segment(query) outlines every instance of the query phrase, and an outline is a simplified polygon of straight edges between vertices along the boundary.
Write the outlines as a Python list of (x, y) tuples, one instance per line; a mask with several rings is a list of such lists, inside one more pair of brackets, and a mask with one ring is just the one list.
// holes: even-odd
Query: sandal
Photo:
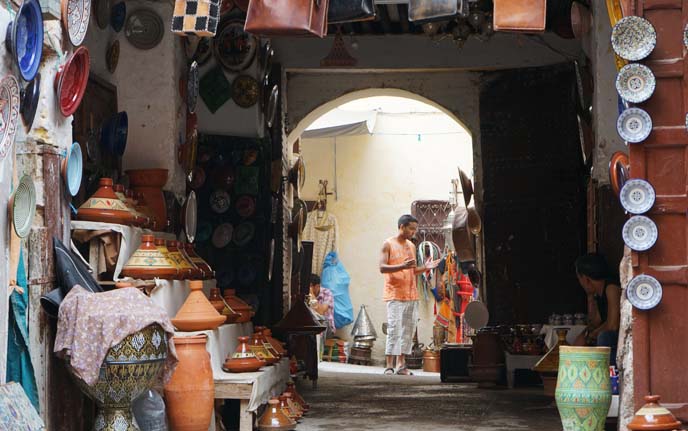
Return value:
[(394, 368), (387, 368), (384, 370), (384, 374), (387, 375), (391, 375), (395, 374)]
[(414, 375), (406, 366), (402, 366), (404, 367), (399, 368), (396, 373), (398, 375)]

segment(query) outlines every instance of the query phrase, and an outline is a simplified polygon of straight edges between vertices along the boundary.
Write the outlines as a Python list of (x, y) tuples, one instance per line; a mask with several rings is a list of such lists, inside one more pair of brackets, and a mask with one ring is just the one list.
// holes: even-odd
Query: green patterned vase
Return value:
[(146, 327), (139, 331), (129, 335), (109, 350), (101, 368), (98, 381), (91, 387), (78, 377), (68, 363), (67, 367), (84, 393), (96, 402), (98, 409), (94, 422), (93, 431), (136, 431), (140, 429), (134, 419), (131, 409), (132, 401), (151, 387), (162, 370), (168, 351), (168, 344), (165, 331), (159, 324), (155, 323)]
[(560, 346), (560, 355), (555, 399), (560, 415), (564, 431), (603, 431), (612, 398), (609, 370), (610, 347), (586, 347)]

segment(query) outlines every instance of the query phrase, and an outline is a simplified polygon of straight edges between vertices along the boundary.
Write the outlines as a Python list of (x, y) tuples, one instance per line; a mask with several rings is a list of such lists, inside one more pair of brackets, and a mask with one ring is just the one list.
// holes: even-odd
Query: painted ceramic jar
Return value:
[(216, 311), (205, 295), (202, 289), (202, 281), (197, 280), (189, 281), (190, 292), (186, 300), (176, 315), (171, 321), (176, 328), (181, 331), (193, 331), (212, 330), (224, 323), (225, 317)]
[(131, 277), (137, 279), (151, 279), (155, 278), (170, 279), (174, 279), (177, 275), (177, 268), (171, 265), (169, 260), (166, 257), (155, 245), (155, 240), (153, 235), (142, 235), (141, 240), (141, 244), (137, 250), (131, 256), (121, 271), (121, 276), (126, 277)]
[(95, 193), (80, 206), (77, 212), (77, 219), (80, 220), (120, 224), (126, 225), (134, 222), (134, 218), (125, 204), (117, 196), (113, 188), (113, 180), (110, 178), (101, 178), (99, 181), (99, 187)]
[(249, 337), (243, 337), (238, 337), (239, 343), (234, 353), (231, 354), (226, 360), (223, 365), (223, 370), (227, 372), (239, 373), (244, 372), (254, 372), (266, 365), (266, 362), (258, 358), (248, 344)]
[(258, 429), (261, 431), (289, 431), (294, 430), (296, 426), (296, 422), (291, 419), (282, 412), (280, 405), (280, 401), (276, 398), (272, 398), (268, 401), (268, 405), (264, 413), (258, 421)]
[(555, 397), (556, 402), (560, 415), (564, 431), (603, 431), (612, 398), (609, 374), (609, 367), (610, 347), (587, 347), (559, 346), (559, 367)]
[(206, 335), (203, 334), (189, 337), (174, 337), (173, 340), (179, 361), (175, 370), (168, 384), (164, 388), (166, 403), (166, 410), (170, 421), (171, 429), (178, 431), (205, 431), (209, 429), (213, 413), (214, 399), (214, 383), (209, 354), (206, 349)]

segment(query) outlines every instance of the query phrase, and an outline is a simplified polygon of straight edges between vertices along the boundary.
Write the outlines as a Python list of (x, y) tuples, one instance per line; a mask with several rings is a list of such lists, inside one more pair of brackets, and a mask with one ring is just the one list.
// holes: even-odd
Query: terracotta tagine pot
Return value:
[(284, 396), (286, 397), (287, 401), (287, 403), (290, 407), (297, 415), (300, 420), (303, 416), (304, 412), (300, 405), (294, 400), (293, 395), (293, 394), (287, 391), (288, 392), (284, 392)]
[(132, 204), (127, 198), (125, 194), (124, 186), (116, 183), (113, 187), (114, 192), (120, 201), (124, 203), (132, 217), (132, 221), (131, 223), (135, 226), (142, 226), (145, 224), (146, 218), (136, 210)]
[(280, 355), (282, 357), (286, 356), (287, 352), (282, 342), (272, 336), (272, 331), (268, 328), (263, 328), (263, 334), (265, 338), (270, 344)]
[(134, 218), (125, 204), (117, 196), (113, 188), (113, 180), (110, 178), (101, 178), (99, 181), (99, 187), (94, 194), (81, 205), (77, 212), (77, 219), (80, 220), (118, 224), (126, 225), (133, 222)]
[(223, 365), (223, 370), (227, 372), (237, 373), (248, 372), (254, 372), (267, 365), (266, 362), (258, 358), (248, 344), (249, 337), (238, 337), (239, 344), (236, 349), (226, 360)]
[(281, 411), (279, 398), (272, 398), (268, 401), (268, 405), (264, 413), (258, 421), (257, 428), (261, 431), (289, 431), (294, 430), (296, 426), (296, 422), (291, 419)]
[(286, 396), (283, 394), (278, 397), (280, 404), (280, 408), (283, 414), (284, 414), (294, 421), (297, 422), (301, 419), (300, 418), (295, 410), (289, 404)]
[(168, 176), (168, 169), (137, 169), (135, 170), (127, 170), (126, 173), (129, 177), (130, 185), (133, 191), (142, 193), (148, 207), (154, 212), (157, 223), (157, 229), (164, 229), (167, 224), (167, 207), (162, 189), (167, 182)]
[(177, 241), (177, 248), (179, 252), (186, 263), (187, 262), (192, 268), (192, 279), (202, 280), (206, 279), (205, 272), (194, 263), (186, 252), (183, 242)]
[(259, 334), (254, 333), (252, 337), (250, 338), (249, 343), (250, 348), (256, 356), (258, 358), (265, 361), (268, 365), (272, 365), (276, 363), (279, 359), (272, 354), (267, 348), (263, 342)]
[(634, 417), (627, 426), (630, 431), (643, 431), (672, 430), (677, 429), (681, 426), (681, 422), (677, 420), (675, 416), (666, 408), (659, 404), (660, 396), (656, 395), (649, 395), (644, 397), (646, 404), (636, 412)]
[(237, 319), (236, 323), (245, 323), (250, 321), (254, 313), (252, 307), (236, 296), (235, 289), (226, 289), (224, 293), (224, 299), (233, 310), (242, 316), (238, 319)]
[(211, 422), (214, 404), (214, 383), (210, 357), (206, 349), (206, 335), (203, 334), (189, 337), (172, 337), (179, 361), (169, 382), (164, 389), (167, 415), (170, 421), (171, 429), (178, 431), (207, 431)]
[(558, 329), (557, 332), (558, 340), (556, 345), (551, 348), (533, 368), (533, 370), (539, 373), (541, 378), (543, 381), (544, 391), (544, 395), (551, 397), (555, 397), (555, 393), (559, 363), (559, 352), (560, 346), (568, 345), (566, 339), (567, 329)]
[(261, 341), (266, 348), (278, 361), (282, 356), (272, 344), (264, 335), (264, 326), (257, 326), (254, 328), (254, 332), (253, 336)]
[(139, 205), (138, 201), (135, 196), (135, 193), (131, 190), (127, 189), (124, 194), (127, 201), (129, 205), (137, 215), (143, 219), (142, 226), (150, 228), (152, 220), (149, 214), (145, 213)]
[(610, 347), (588, 347), (560, 346), (559, 353), (559, 367), (555, 397), (564, 431), (603, 431), (612, 398), (609, 370)]
[(185, 243), (184, 246), (186, 253), (194, 264), (200, 269), (204, 272), (206, 279), (211, 279), (215, 277), (215, 273), (207, 262), (196, 253), (194, 243)]
[(155, 238), (154, 243), (156, 247), (159, 251), (166, 259), (170, 266), (174, 267), (177, 271), (173, 279), (178, 280), (182, 279), (182, 272), (176, 262), (170, 257), (170, 253), (166, 245), (166, 240), (162, 238)]
[(226, 317), (225, 323), (234, 323), (241, 315), (233, 310), (227, 304), (220, 295), (220, 288), (211, 288), (210, 290), (209, 301), (218, 312), (222, 315)]
[(131, 256), (121, 271), (121, 276), (139, 279), (151, 279), (155, 278), (168, 279), (174, 279), (177, 275), (177, 268), (173, 266), (167, 258), (155, 245), (155, 240), (153, 235), (141, 235), (142, 242), (138, 249)]
[(305, 402), (305, 401), (302, 397), (296, 390), (295, 384), (292, 380), (287, 383), (287, 390), (285, 391), (292, 393), (294, 399), (298, 401), (302, 408), (304, 412), (308, 412), (310, 408), (309, 404)]
[(175, 317), (171, 321), (176, 328), (181, 331), (190, 331), (213, 330), (225, 322), (225, 316), (220, 315), (210, 303), (202, 291), (202, 281), (196, 280), (190, 280), (189, 285), (191, 292)]
[(156, 215), (147, 204), (143, 193), (132, 190), (133, 195), (136, 202), (136, 209), (141, 213), (147, 216), (149, 220), (149, 226), (152, 230), (156, 231), (160, 230), (161, 226), (156, 217)]
[(179, 279), (192, 279), (194, 275), (194, 268), (192, 267), (190, 262), (184, 259), (177, 246), (177, 241), (173, 240), (167, 240), (165, 244), (168, 251), (168, 258), (172, 260), (179, 270)]

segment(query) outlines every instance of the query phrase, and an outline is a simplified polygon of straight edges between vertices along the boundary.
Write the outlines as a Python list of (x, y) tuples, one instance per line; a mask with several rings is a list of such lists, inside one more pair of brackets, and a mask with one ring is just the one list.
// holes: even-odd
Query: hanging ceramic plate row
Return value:
[(91, 0), (61, 0), (61, 7), (62, 22), (71, 42), (75, 46), (80, 46), (84, 41), (88, 28), (91, 12)]
[(32, 81), (38, 72), (42, 56), (43, 40), (43, 26), (42, 11), (38, 0), (25, 0), (20, 7), (15, 16), (14, 21), (9, 23), (7, 29), (5, 42), (8, 52), (12, 54), (19, 70), (20, 74), (25, 81)]
[(62, 161), (61, 169), (63, 180), (68, 191), (71, 196), (76, 196), (80, 188), (83, 170), (83, 157), (80, 145), (75, 141), (68, 150), (66, 157)]
[(197, 201), (195, 192), (191, 191), (188, 196), (184, 206), (184, 219), (185, 233), (189, 243), (193, 243), (195, 239), (197, 227)]
[(197, 105), (198, 96), (199, 92), (199, 78), (198, 63), (194, 60), (188, 70), (187, 83), (187, 104), (188, 112), (192, 114), (194, 113)]
[(649, 182), (641, 179), (631, 179), (625, 183), (620, 192), (620, 200), (622, 205), (625, 210), (632, 214), (642, 214), (648, 211), (654, 205), (655, 199), (655, 191)]
[(34, 78), (26, 87), (25, 89), (21, 91), (21, 103), (20, 112), (27, 130), (27, 131), (31, 130), (37, 109), (40, 95), (40, 88), (41, 76), (39, 72)]
[(633, 278), (629, 283), (626, 289), (627, 298), (633, 306), (641, 310), (648, 310), (654, 308), (661, 302), (662, 296), (662, 287), (658, 280), (651, 276), (642, 274)]
[(61, 113), (66, 117), (72, 115), (78, 108), (85, 92), (88, 81), (90, 66), (90, 58), (88, 49), (85, 47), (79, 47), (67, 58), (66, 63), (59, 68), (55, 80), (55, 86), (57, 90), (57, 97)]
[(630, 161), (627, 155), (622, 152), (615, 152), (610, 159), (609, 168), (609, 180), (615, 194), (618, 196), (621, 189), (629, 178)]
[(4, 159), (10, 151), (16, 133), (20, 104), (20, 92), (19, 85), (16, 78), (12, 75), (9, 75), (0, 80), (0, 162)]
[(253, 35), (244, 31), (244, 20), (229, 20), (222, 23), (219, 31), (213, 42), (213, 48), (216, 58), (224, 68), (231, 72), (241, 72), (250, 66), (255, 57), (259, 42), (257, 38)]
[(618, 94), (625, 100), (632, 103), (640, 103), (649, 99), (654, 92), (656, 85), (656, 81), (651, 69), (642, 64), (636, 63), (632, 63), (625, 66), (620, 70), (615, 83)]
[(634, 16), (629, 16), (618, 21), (612, 30), (611, 40), (613, 49), (617, 55), (626, 60), (631, 61), (638, 61), (647, 57), (654, 49), (656, 45), (657, 39), (656, 31), (650, 22), (642, 17)]
[(110, 18), (111, 9), (111, 5), (110, 0), (95, 0), (93, 4), (94, 12), (96, 23), (99, 28), (103, 30), (107, 28)]
[(128, 41), (135, 47), (142, 50), (148, 50), (153, 48), (159, 44), (163, 37), (164, 33), (164, 28), (162, 19), (156, 12), (150, 9), (145, 8), (134, 11), (130, 14), (126, 20), (125, 35)]
[(658, 235), (657, 225), (648, 217), (638, 215), (630, 218), (624, 225), (622, 233), (625, 244), (634, 251), (644, 251), (650, 249), (656, 242)]
[(36, 192), (34, 183), (30, 176), (24, 175), (19, 182), (9, 201), (9, 207), (15, 232), (20, 238), (24, 238), (29, 234), (36, 210)]
[(638, 143), (644, 141), (650, 134), (652, 130), (652, 121), (648, 113), (642, 109), (634, 107), (626, 109), (622, 112), (617, 121), (617, 130), (622, 139), (630, 143)]

